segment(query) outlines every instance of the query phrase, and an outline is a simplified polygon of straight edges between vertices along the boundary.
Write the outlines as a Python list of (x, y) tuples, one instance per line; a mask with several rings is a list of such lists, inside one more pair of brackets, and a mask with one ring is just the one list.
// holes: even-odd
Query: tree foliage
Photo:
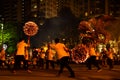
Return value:
[(1, 43), (3, 39), (3, 44), (6, 44), (7, 45), (7, 49), (6, 52), (9, 53), (13, 53), (16, 49), (16, 44), (20, 36), (18, 29), (19, 29), (18, 23), (14, 23), (8, 22), (9, 23), (5, 23), (3, 27), (3, 34), (1, 31), (0, 35), (1, 33), (0, 37), (0, 41)]

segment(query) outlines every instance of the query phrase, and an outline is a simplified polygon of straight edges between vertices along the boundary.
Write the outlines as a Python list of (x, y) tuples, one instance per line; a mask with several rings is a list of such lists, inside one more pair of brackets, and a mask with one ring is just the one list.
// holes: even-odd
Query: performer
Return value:
[(33, 48), (32, 55), (32, 60), (33, 68), (34, 70), (37, 66), (37, 62), (38, 64), (37, 60), (38, 62), (38, 52), (36, 48)]
[(42, 69), (44, 69), (45, 56), (45, 52), (43, 48), (41, 48), (41, 50), (38, 54), (38, 65), (39, 63), (38, 67)]
[(107, 63), (109, 66), (109, 70), (112, 70), (114, 66), (113, 67), (114, 63), (113, 52), (111, 48), (107, 48)]
[(101, 54), (102, 58), (101, 56), (102, 60), (102, 66), (105, 67), (107, 66), (107, 57), (108, 59), (107, 54), (107, 50), (104, 48), (103, 48), (100, 54)]
[(29, 70), (29, 63), (28, 65), (29, 60), (29, 56), (28, 47), (25, 47), (25, 54), (24, 58), (25, 56), (24, 66), (23, 66), (25, 70), (27, 70), (30, 74), (31, 72), (31, 70)]
[(87, 64), (88, 70), (89, 70), (93, 69), (90, 67), (93, 65), (99, 70), (96, 72), (100, 72), (102, 70), (98, 63), (96, 59), (96, 55), (95, 48), (93, 44), (94, 43), (89, 43), (88, 45), (89, 57), (86, 62)]
[(55, 39), (55, 44), (50, 45), (52, 48), (56, 50), (57, 56), (59, 61), (60, 67), (60, 69), (57, 75), (57, 76), (61, 76), (60, 75), (63, 71), (64, 67), (66, 67), (70, 73), (70, 76), (68, 77), (73, 77), (71, 78), (75, 77), (74, 71), (72, 69), (69, 65), (69, 61), (70, 55), (68, 52), (68, 48), (62, 43), (60, 43), (58, 38)]
[[(20, 40), (17, 44), (17, 50), (15, 56), (15, 61), (13, 71), (13, 73), (16, 73), (16, 70), (20, 69), (21, 63), (22, 61), (24, 65), (25, 63), (25, 47), (29, 47), (30, 45), (26, 43), (25, 42), (23, 38), (21, 39)], [(26, 70), (29, 72), (32, 72), (28, 70)]]
[(0, 52), (0, 67), (2, 67), (3, 69), (4, 65), (6, 65), (5, 60), (5, 51), (3, 47)]
[(50, 44), (48, 44), (48, 49), (47, 49), (45, 54), (46, 58), (46, 69), (49, 69), (49, 63), (51, 66), (53, 70), (55, 68), (54, 61), (54, 56), (55, 54), (52, 50), (50, 46)]

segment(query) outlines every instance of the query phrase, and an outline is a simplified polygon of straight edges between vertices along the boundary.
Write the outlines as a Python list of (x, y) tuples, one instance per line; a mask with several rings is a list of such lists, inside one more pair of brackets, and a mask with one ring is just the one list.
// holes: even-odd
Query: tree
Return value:
[(17, 24), (19, 23), (7, 22), (9, 23), (5, 23), (3, 27), (3, 33), (0, 33), (1, 34), (3, 34), (3, 39), (1, 39), (2, 37), (2, 35), (0, 35), (0, 40), (3, 40), (3, 42), (5, 45), (6, 43), (8, 47), (6, 51), (8, 53), (13, 53), (16, 49), (16, 44), (18, 41), (18, 40), (21, 36), (20, 37), (21, 33), (20, 35), (19, 30), (20, 25)]

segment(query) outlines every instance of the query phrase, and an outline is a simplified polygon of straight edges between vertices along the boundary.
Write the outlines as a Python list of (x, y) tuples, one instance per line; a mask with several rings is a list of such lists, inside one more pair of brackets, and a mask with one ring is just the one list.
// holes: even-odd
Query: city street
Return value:
[(71, 64), (72, 67), (75, 72), (76, 76), (75, 78), (70, 78), (68, 77), (69, 75), (68, 71), (65, 68), (63, 73), (60, 77), (56, 77), (57, 72), (59, 68), (58, 65), (55, 70), (49, 69), (51, 70), (46, 70), (34, 69), (33, 68), (32, 73), (29, 73), (23, 70), (17, 71), (16, 74), (14, 74), (7, 70), (1, 70), (0, 73), (0, 79), (3, 80), (120, 80), (120, 65), (115, 65), (113, 70), (110, 71), (107, 67), (104, 67), (101, 72), (97, 72), (96, 68), (94, 66), (93, 69), (90, 71), (88, 71), (84, 64)]

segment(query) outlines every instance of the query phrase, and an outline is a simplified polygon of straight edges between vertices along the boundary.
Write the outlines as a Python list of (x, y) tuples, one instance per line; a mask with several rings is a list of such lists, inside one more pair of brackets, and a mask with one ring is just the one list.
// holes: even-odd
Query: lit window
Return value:
[(34, 17), (37, 17), (37, 14), (34, 14)]
[(41, 3), (43, 0), (40, 0)]
[(34, 5), (34, 8), (37, 8), (37, 5)]
[(88, 12), (85, 12), (85, 16), (88, 16)]

